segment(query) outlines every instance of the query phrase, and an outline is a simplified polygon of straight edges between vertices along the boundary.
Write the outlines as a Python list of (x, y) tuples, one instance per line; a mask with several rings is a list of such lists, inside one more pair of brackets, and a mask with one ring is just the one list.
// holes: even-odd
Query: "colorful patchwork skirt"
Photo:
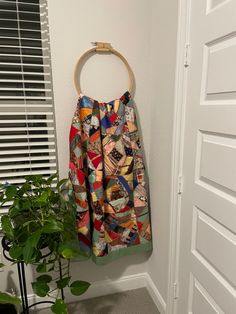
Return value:
[(127, 91), (121, 98), (107, 103), (102, 103), (83, 95), (78, 99), (77, 109), (73, 118), (70, 134), (70, 168), (69, 175), (73, 190), (73, 199), (76, 205), (76, 214), (79, 245), (82, 252), (92, 257), (96, 264), (104, 264), (122, 256), (152, 249), (150, 219), (145, 181), (145, 171), (133, 103), (130, 95)]

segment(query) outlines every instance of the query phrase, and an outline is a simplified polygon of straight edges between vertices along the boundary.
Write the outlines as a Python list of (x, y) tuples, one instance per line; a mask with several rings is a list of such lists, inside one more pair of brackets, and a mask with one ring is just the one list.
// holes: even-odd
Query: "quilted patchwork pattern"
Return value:
[[(106, 257), (106, 262), (109, 261), (109, 257), (116, 253), (111, 260), (119, 256), (135, 253), (135, 248), (139, 251), (151, 249), (151, 234), (145, 177), (145, 171), (133, 103), (130, 95), (127, 91), (121, 98), (107, 103), (101, 103), (87, 96), (80, 96), (75, 114), (72, 123), (70, 133), (70, 169), (69, 174), (73, 189), (73, 195), (77, 212), (77, 228), (80, 248), (83, 252), (93, 256), (96, 263)], [(132, 250), (127, 250), (132, 247)]]

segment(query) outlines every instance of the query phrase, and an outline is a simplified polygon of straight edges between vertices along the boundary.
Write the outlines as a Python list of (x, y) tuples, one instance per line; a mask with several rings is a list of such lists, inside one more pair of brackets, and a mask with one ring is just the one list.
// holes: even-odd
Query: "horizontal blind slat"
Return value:
[[(17, 1), (18, 4), (30, 5), (34, 6), (32, 5), (39, 6), (37, 5), (43, 6), (39, 4), (34, 2), (35, 1), (30, 2), (32, 1), (28, 2)], [(4, 2), (8, 3), (12, 3), (12, 1), (10, 1), (4, 0)]]
[[(19, 108), (17, 109), (22, 108), (35, 108), (39, 109), (41, 107), (43, 109), (47, 108), (51, 108), (54, 106), (51, 104), (43, 104), (45, 103), (41, 104), (40, 103), (32, 104), (33, 103), (30, 104), (27, 103), (23, 105), (21, 104), (10, 104), (3, 106), (6, 108)], [(0, 106), (1, 108), (1, 103)]]
[(27, 139), (25, 138), (29, 139), (44, 138), (54, 138), (54, 134), (45, 134), (33, 135), (29, 134), (31, 135), (0, 135), (0, 140), (3, 139), (3, 140), (10, 139)]
[(50, 66), (48, 65), (39, 64), (25, 63), (14, 63), (0, 62), (0, 65), (7, 66), (5, 65), (14, 66), (30, 67), (41, 67), (43, 70), (43, 68), (47, 68)]
[(49, 89), (44, 88), (46, 89), (34, 88), (4, 88), (0, 87), (0, 91), (37, 91), (50, 92), (53, 90)]
[(20, 96), (11, 96), (7, 98), (7, 96), (0, 96), (0, 100), (3, 99), (1, 100), (12, 99), (17, 99), (32, 100), (34, 99), (47, 100), (47, 99), (50, 100), (48, 99), (52, 100), (52, 97), (48, 97), (32, 96), (26, 96), (28, 97)]
[[(29, 153), (29, 149), (25, 150), (0, 150), (0, 155), (12, 155), (25, 154)], [(37, 149), (34, 148), (30, 149), (30, 154), (41, 153), (55, 153), (55, 149)]]
[[(31, 20), (19, 19), (20, 22), (33, 23), (37, 24), (41, 24), (40, 22), (35, 20)], [(5, 17), (7, 18), (1, 17), (0, 16), (0, 21), (4, 21), (8, 22), (8, 21), (13, 22), (17, 21), (13, 18), (11, 18)]]
[[(40, 14), (37, 12), (30, 11), (16, 10), (13, 9), (9, 10), (11, 9), (6, 9), (0, 8), (0, 12), (7, 13), (14, 13), (12, 14), (19, 12), (19, 13), (28, 14), (32, 16), (33, 15), (40, 16), (44, 16), (44, 14)], [(14, 19), (13, 20), (14, 22)]]
[(1, 53), (0, 51), (0, 58), (1, 56), (4, 57), (8, 57), (6, 56), (13, 57), (19, 57), (19, 56), (23, 58), (29, 58), (42, 59), (46, 59), (50, 58), (48, 56), (44, 56), (30, 55), (25, 54), (21, 53), (23, 54), (13, 53)]
[[(49, 170), (45, 170), (47, 171), (41, 170), (35, 170), (18, 172), (13, 172), (8, 174), (7, 176), (5, 175), (3, 176), (0, 172), (0, 183), (2, 179), (1, 178), (7, 177), (11, 178), (9, 177), (17, 177), (21, 176), (22, 177), (26, 176), (30, 174), (35, 175), (45, 174), (45, 172), (48, 174), (55, 174), (56, 172), (56, 170), (52, 170), (53, 169)], [(7, 182), (9, 182), (8, 180)], [(24, 180), (23, 181), (24, 183)]]
[(0, 120), (0, 125), (3, 124), (14, 123), (18, 124), (19, 123), (53, 123), (54, 121), (55, 120), (45, 119), (23, 119), (25, 120), (21, 119), (17, 119), (19, 120)]
[(26, 49), (37, 50), (46, 51), (50, 48), (48, 48), (44, 47), (46, 48), (38, 47), (28, 46), (16, 45), (18, 46), (14, 45), (16, 46), (10, 45), (2, 45), (0, 42), (0, 47), (5, 48), (19, 48)]
[[(0, 208), (0, 216), (1, 216), (5, 214), (7, 214), (7, 213), (9, 209), (10, 208), (2, 208), (4, 207)], [(1, 222), (0, 224), (0, 230), (1, 228)]]
[(28, 145), (29, 146), (54, 146), (55, 144), (55, 142), (52, 142), (46, 141), (44, 142), (27, 142), (19, 143), (15, 142), (17, 143), (0, 143), (0, 148), (3, 147), (3, 148), (6, 147), (6, 148), (8, 147), (12, 147), (13, 144), (14, 144), (14, 147), (23, 147)]
[(14, 128), (15, 127), (10, 128), (11, 127), (7, 128), (0, 128), (0, 132), (5, 131), (25, 131), (23, 130), (30, 131), (53, 131), (54, 129), (54, 127), (29, 127), (25, 128), (20, 127)]
[(15, 111), (13, 112), (0, 112), (0, 117), (3, 116), (8, 115), (6, 116), (10, 115), (17, 116), (25, 115), (23, 116), (30, 115), (41, 115), (39, 116), (44, 115), (53, 115), (53, 112), (48, 112), (44, 111), (40, 112), (41, 111), (34, 111), (36, 112), (32, 111), (33, 112), (29, 111), (18, 111), (20, 112)]
[(37, 80), (24, 80), (8, 79), (9, 80), (5, 79), (7, 80), (0, 79), (0, 83), (2, 82), (6, 83), (4, 82), (17, 83), (39, 83), (50, 84), (51, 82), (52, 81), (44, 80), (43, 81)]
[(35, 36), (32, 38), (37, 38), (44, 32), (40, 32), (40, 30), (25, 29), (16, 28), (12, 27), (11, 28), (9, 27), (4, 27), (4, 28), (0, 26), (0, 32), (6, 32), (4, 33), (11, 32), (19, 32), (24, 33), (22, 32), (27, 32), (33, 34), (30, 36)]
[(46, 155), (48, 156), (37, 156), (23, 157), (11, 158), (13, 157), (5, 158), (0, 158), (0, 163), (13, 162), (28, 161), (32, 161), (49, 160), (55, 160), (56, 158), (56, 156), (54, 155), (48, 155), (50, 156)]
[[(41, 163), (37, 164), (27, 164), (17, 165), (5, 166), (1, 166), (0, 164), (0, 170), (4, 170), (19, 169), (23, 169), (30, 168), (28, 169), (38, 168), (55, 167), (56, 167), (56, 163)], [(6, 174), (5, 176), (7, 176)]]
[(39, 76), (37, 75), (43, 76), (50, 75), (50, 72), (46, 72), (42, 73), (38, 72), (34, 72), (20, 71), (1, 71), (1, 74), (14, 74), (29, 75), (35, 75)]
[[(25, 37), (21, 37), (22, 40), (27, 41), (27, 40), (32, 41), (41, 42), (39, 43), (47, 42), (48, 44), (48, 39), (44, 39), (42, 40), (37, 38)], [(0, 36), (0, 40), (3, 39), (11, 39), (16, 40), (19, 38), (17, 37), (4, 35), (1, 31), (0, 34), (1, 34)]]

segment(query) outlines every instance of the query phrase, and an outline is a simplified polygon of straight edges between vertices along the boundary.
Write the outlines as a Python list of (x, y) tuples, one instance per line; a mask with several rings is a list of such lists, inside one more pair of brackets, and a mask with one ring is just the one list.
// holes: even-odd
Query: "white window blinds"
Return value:
[[(56, 143), (53, 98), (51, 70), (49, 37), (47, 11), (47, 5), (46, 0), (0, 0), (0, 183), (6, 182), (19, 184), (24, 181), (24, 176), (31, 174), (41, 174), (46, 177), (57, 172)], [(4, 207), (0, 210), (4, 213)]]

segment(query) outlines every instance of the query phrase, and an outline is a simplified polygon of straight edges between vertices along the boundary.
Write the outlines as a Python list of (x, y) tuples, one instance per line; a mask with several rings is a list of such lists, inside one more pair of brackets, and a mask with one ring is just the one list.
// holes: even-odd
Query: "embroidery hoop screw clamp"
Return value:
[(95, 48), (97, 52), (111, 52), (112, 48), (111, 44), (109, 43), (104, 42), (100, 42), (94, 41), (96, 42), (91, 42), (92, 45), (96, 47), (97, 48)]

